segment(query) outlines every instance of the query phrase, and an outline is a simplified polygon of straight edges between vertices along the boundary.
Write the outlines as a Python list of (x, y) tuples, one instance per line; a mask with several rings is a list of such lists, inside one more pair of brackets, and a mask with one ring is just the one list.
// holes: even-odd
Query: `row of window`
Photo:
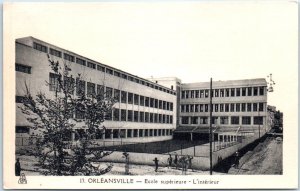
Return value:
[[(225, 104), (212, 104), (212, 112), (250, 112), (265, 111), (264, 103), (230, 103)], [(181, 106), (181, 112), (183, 113), (196, 112), (209, 112), (209, 104), (184, 104), (182, 105)]]
[(16, 71), (25, 73), (30, 74), (31, 74), (31, 67), (29, 66), (24, 65), (16, 63), (15, 68)]
[[(119, 90), (89, 82), (86, 82), (82, 80), (77, 79), (76, 82), (77, 83), (76, 88), (76, 95), (87, 94), (87, 96), (89, 96), (97, 94), (104, 95), (108, 97), (114, 97), (117, 101), (118, 102), (143, 106), (149, 107), (166, 110), (173, 111), (173, 103), (171, 102), (160, 100), (153, 98), (140, 95), (129, 92)], [(59, 85), (57, 80), (58, 76), (56, 74), (50, 73), (49, 78), (49, 89), (50, 91), (54, 91), (58, 90)], [(67, 79), (64, 79), (66, 85), (67, 84), (74, 84), (74, 79), (69, 78), (65, 78)], [(70, 82), (73, 81), (73, 83)]]
[[(229, 97), (248, 96), (263, 96), (265, 93), (265, 87), (261, 87), (247, 87), (235, 88), (215, 89), (212, 90), (212, 97)], [(182, 99), (197, 98), (208, 98), (209, 96), (209, 90), (207, 89), (203, 90), (187, 90), (181, 91), (181, 97)]]
[[(63, 53), (63, 58), (68, 61), (77, 63), (77, 64), (89, 67), (90, 68), (112, 75), (140, 84), (147, 86), (151, 88), (156, 89), (176, 96), (176, 92), (152, 83), (129, 75), (125, 73), (119, 72), (121, 71), (116, 71), (110, 68), (104, 67), (104, 66), (93, 63), (77, 57), (75, 60), (75, 56), (65, 53)], [(45, 46), (34, 42), (34, 49), (47, 53), (48, 53), (48, 47)], [(51, 48), (50, 49), (49, 53), (52, 55), (62, 58), (62, 52)]]
[(101, 139), (122, 138), (126, 138), (143, 137), (170, 136), (174, 133), (173, 132), (171, 129), (107, 129), (104, 134), (100, 133), (95, 135), (94, 139)]
[[(232, 125), (241, 125), (239, 124), (246, 125), (251, 125), (251, 116), (242, 116), (241, 119), (241, 124), (240, 121), (240, 117), (238, 116), (232, 116), (230, 117), (226, 116), (223, 116), (219, 117), (212, 117), (212, 124), (216, 125), (219, 124), (224, 125), (228, 125), (230, 121), (231, 126)], [(184, 116), (186, 117), (181, 117), (181, 124), (191, 124), (195, 125), (202, 124), (209, 124), (209, 118), (204, 116), (205, 117), (191, 116), (193, 117)], [(263, 125), (263, 117), (261, 116), (254, 116), (253, 119), (253, 124), (256, 125)]]
[[(107, 114), (105, 118), (106, 118), (106, 120), (120, 121), (137, 122), (155, 123), (159, 123), (172, 124), (173, 122), (173, 116), (171, 115), (161, 114), (149, 112), (138, 111), (121, 109), (115, 108), (112, 112)], [(85, 117), (84, 112), (82, 112), (78, 110), (76, 110), (75, 114), (75, 118), (80, 119), (84, 119)]]

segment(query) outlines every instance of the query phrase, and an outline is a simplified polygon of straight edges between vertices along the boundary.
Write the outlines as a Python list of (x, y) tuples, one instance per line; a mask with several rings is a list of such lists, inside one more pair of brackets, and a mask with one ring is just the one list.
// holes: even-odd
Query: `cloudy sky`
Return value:
[[(17, 3), (5, 5), (4, 16), (4, 42), (13, 45), (15, 38), (31, 36), (77, 53), (100, 62), (145, 78), (154, 77), (176, 76), (181, 79), (183, 83), (205, 81), (209, 81), (211, 77), (215, 80), (228, 80), (258, 78), (266, 78), (268, 74), (272, 73), (276, 83), (274, 92), (269, 95), (269, 104), (274, 105), (279, 109), (285, 112), (285, 124), (295, 125), (297, 116), (298, 80), (297, 48), (298, 43), (297, 14), (297, 3), (290, 1), (272, 1), (264, 2), (252, 1), (242, 2), (234, 1), (192, 2), (186, 3), (178, 1), (174, 3), (141, 3), (133, 2), (119, 3), (57, 3), (23, 4)], [(15, 51), (12, 46), (4, 51)]]

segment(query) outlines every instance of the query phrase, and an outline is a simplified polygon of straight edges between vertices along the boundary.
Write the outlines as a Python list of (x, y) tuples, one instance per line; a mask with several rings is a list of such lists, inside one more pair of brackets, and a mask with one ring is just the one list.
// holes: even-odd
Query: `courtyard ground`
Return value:
[(228, 172), (228, 174), (271, 174), (281, 174), (283, 173), (282, 162), (282, 142), (280, 139), (273, 137), (269, 137), (263, 142), (258, 144), (253, 151), (248, 151), (242, 158), (241, 156), (239, 168), (235, 169), (237, 168), (232, 167)]

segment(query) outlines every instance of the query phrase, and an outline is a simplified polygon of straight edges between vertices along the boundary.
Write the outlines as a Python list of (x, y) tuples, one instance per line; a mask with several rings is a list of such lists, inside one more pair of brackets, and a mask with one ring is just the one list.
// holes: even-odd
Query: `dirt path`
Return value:
[(250, 151), (243, 156), (240, 160), (240, 165), (238, 169), (232, 168), (230, 169), (228, 173), (231, 174), (282, 174), (282, 142), (276, 142), (275, 138), (269, 137), (271, 138), (267, 138), (264, 142), (259, 144), (253, 151)]

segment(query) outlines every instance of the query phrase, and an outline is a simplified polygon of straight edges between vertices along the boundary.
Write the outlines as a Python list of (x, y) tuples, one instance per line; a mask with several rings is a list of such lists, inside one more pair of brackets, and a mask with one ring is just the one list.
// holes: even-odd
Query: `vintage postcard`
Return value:
[(4, 47), (4, 72), (3, 187), (7, 189), (239, 189), (269, 189), (298, 188), (298, 1), (164, 1), (160, 2), (112, 1), (114, 2), (65, 3), (4, 3)]

